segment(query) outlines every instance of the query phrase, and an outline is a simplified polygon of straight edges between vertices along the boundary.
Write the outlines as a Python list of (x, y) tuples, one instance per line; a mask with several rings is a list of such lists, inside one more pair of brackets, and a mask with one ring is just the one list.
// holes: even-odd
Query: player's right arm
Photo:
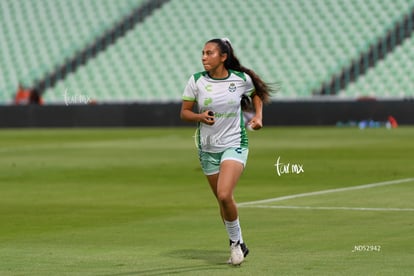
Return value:
[(195, 101), (189, 101), (183, 100), (182, 103), (180, 115), (180, 118), (185, 121), (192, 122), (201, 122), (210, 125), (214, 124), (214, 116), (212, 116), (208, 114), (208, 110), (202, 113), (195, 113), (193, 110), (195, 105)]

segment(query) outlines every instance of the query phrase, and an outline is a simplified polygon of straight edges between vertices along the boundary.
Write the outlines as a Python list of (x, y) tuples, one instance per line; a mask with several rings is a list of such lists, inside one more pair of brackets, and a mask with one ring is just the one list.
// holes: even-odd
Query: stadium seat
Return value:
[(358, 90), (359, 92), (357, 96), (370, 96), (375, 97), (398, 98), (404, 97), (413, 98), (414, 96), (412, 72), (411, 72), (414, 65), (414, 36), (412, 36), (401, 45), (392, 53), (388, 55), (385, 59), (381, 61), (374, 67), (369, 70), (364, 78), (359, 78), (355, 84), (340, 92), (345, 96), (354, 97), (355, 95), (355, 91)]
[[(182, 0), (168, 2), (125, 35), (67, 77), (45, 91), (45, 103), (62, 103), (62, 89), (68, 88), (79, 89), (98, 102), (120, 102), (179, 101), (185, 85), (190, 75), (202, 69), (200, 52), (204, 42), (210, 38), (226, 36), (230, 38), (242, 63), (256, 71), (269, 83), (281, 83), (281, 88), (275, 99), (286, 97), (311, 97), (313, 91), (386, 33), (389, 28), (414, 6), (411, 0), (382, 1), (372, 0), (361, 1), (357, 0), (344, 1), (326, 0), (271, 1), (257, 0), (245, 5), (236, 0), (224, 1), (220, 9), (210, 9), (217, 4), (214, 0), (201, 1)], [(10, 70), (0, 69), (0, 74), (5, 81), (0, 83), (0, 102), (9, 102), (19, 81), (30, 85), (87, 45), (144, 1), (121, 1), (103, 0), (98, 2), (81, 0), (67, 1), (44, 0), (40, 1), (8, 1), (0, 1), (0, 19), (6, 40), (0, 40), (0, 50), (5, 59), (1, 61)], [(365, 83), (376, 79), (367, 72), (366, 77), (362, 77), (346, 91), (341, 91), (341, 97), (352, 97), (357, 94), (370, 93), (385, 86), (371, 87)], [(404, 69), (413, 66), (405, 61), (412, 48), (406, 46), (397, 54), (387, 57), (387, 66)], [(410, 87), (405, 78), (391, 77), (387, 84), (396, 88), (387, 88), (389, 93), (399, 95)], [(372, 74), (384, 74), (379, 67), (378, 72), (374, 68)], [(391, 76), (402, 72), (393, 70)]]
[(19, 82), (29, 87), (33, 86), (34, 82), (53, 70), (57, 65), (61, 65), (68, 58), (91, 42), (106, 29), (110, 27), (143, 1), (126, 0), (122, 1), (102, 0), (98, 2), (81, 0), (65, 1), (44, 0), (38, 1), (18, 1), (6, 0), (0, 2), (0, 24), (3, 37), (0, 41), (0, 51), (2, 55), (0, 70), (0, 75), (6, 75), (8, 70), (9, 77), (0, 83), (0, 103), (10, 103)]

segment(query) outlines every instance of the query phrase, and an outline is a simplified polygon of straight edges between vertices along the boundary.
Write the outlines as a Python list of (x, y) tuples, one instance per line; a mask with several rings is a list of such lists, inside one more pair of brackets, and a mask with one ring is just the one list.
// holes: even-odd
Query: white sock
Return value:
[(240, 244), (244, 243), (242, 235), (242, 231), (240, 226)]
[(228, 221), (224, 220), (227, 232), (228, 232), (229, 238), (232, 241), (240, 241), (240, 243), (243, 243), (242, 235), (241, 233), (241, 229), (238, 217), (236, 220), (232, 221)]

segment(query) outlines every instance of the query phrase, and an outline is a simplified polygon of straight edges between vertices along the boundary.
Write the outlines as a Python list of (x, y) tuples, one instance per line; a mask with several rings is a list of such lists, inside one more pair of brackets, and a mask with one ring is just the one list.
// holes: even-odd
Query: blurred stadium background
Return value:
[[(147, 111), (179, 104), (184, 86), (192, 73), (202, 70), (200, 53), (205, 41), (215, 37), (230, 37), (236, 52), (244, 65), (253, 69), (269, 83), (277, 83), (280, 89), (273, 97), (273, 102), (308, 102), (312, 103), (353, 102), (368, 99), (392, 103), (392, 110), (405, 110), (406, 118), (412, 115), (414, 92), (414, 35), (414, 0), (256, 0), (246, 1), (228, 0), (224, 1), (206, 0), (70, 0), (0, 0), (0, 25), (2, 36), (0, 43), (0, 112), (2, 117), (14, 117), (22, 111), (21, 106), (15, 111), (17, 90), (35, 91), (41, 95), (43, 107), (54, 106), (51, 114), (58, 112), (56, 106), (117, 105), (145, 104)], [(26, 119), (42, 111), (35, 109), (26, 115)], [(413, 119), (401, 118), (403, 122), (413, 123)], [(156, 109), (147, 105), (156, 104)]]

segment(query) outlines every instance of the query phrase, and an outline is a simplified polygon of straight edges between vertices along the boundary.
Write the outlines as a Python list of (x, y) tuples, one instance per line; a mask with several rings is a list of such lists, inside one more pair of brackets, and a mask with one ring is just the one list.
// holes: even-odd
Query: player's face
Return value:
[(209, 42), (211, 43), (206, 43), (202, 51), (202, 62), (205, 70), (208, 71), (214, 70), (221, 66), (223, 66), (223, 64), (226, 58), (226, 55), (222, 55), (219, 48), (217, 44), (215, 43)]

